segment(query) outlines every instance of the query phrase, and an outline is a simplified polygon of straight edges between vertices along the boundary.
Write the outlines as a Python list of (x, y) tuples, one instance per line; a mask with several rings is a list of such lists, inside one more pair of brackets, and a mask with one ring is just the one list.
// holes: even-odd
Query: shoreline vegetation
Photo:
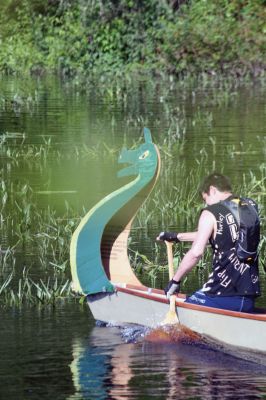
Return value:
[(133, 74), (142, 75), (153, 74), (153, 76), (170, 75), (180, 77), (200, 74), (255, 78), (265, 74), (266, 9), (264, 0), (221, 0), (217, 3), (210, 0), (165, 0), (161, 1), (153, 0), (140, 1), (124, 0), (78, 0), (0, 0), (1, 11), (0, 16), (0, 74), (5, 75), (23, 75), (27, 74), (40, 76), (54, 73), (66, 78), (77, 76), (92, 78), (111, 76), (118, 78)]

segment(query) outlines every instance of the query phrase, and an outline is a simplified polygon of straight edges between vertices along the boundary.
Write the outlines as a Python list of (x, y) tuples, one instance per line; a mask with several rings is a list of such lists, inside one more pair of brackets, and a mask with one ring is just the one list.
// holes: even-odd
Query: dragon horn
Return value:
[(144, 134), (145, 142), (148, 143), (152, 143), (152, 139), (150, 130), (148, 128), (144, 127)]

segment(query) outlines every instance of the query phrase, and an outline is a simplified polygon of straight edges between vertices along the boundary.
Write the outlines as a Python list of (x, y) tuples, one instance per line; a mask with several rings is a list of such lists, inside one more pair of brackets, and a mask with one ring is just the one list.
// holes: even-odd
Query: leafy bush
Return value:
[(192, 0), (184, 2), (175, 12), (174, 2), (151, 0), (144, 1), (121, 0), (92, 1), (81, 0), (77, 3), (73, 0), (6, 0), (2, 0), (2, 7), (5, 11), (0, 15), (0, 71), (11, 73), (31, 71), (39, 74), (46, 70), (59, 72), (65, 75), (79, 73), (90, 75), (107, 73), (116, 74), (134, 69), (141, 70), (146, 69), (176, 74), (189, 72), (196, 73), (203, 71), (210, 73), (224, 72), (239, 75), (251, 73), (257, 74), (265, 70), (265, 24), (266, 14), (263, 0), (220, 0), (216, 2), (209, 0)]

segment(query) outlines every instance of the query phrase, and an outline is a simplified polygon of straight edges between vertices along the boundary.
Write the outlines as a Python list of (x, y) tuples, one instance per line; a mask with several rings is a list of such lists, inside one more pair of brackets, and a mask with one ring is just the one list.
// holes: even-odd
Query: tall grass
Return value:
[(48, 277), (47, 281), (45, 282), (41, 279), (35, 281), (29, 277), (28, 277), (24, 270), (22, 277), (17, 280), (15, 284), (13, 282), (13, 273), (10, 273), (0, 286), (0, 305), (9, 306), (20, 306), (25, 303), (34, 305), (38, 304), (43, 305), (47, 305), (49, 304), (54, 306), (58, 301), (71, 297), (71, 286), (69, 280), (61, 281), (56, 276), (53, 280)]
[[(15, 146), (11, 143), (15, 135), (3, 134), (0, 147), (1, 158), (9, 163), (8, 173), (1, 176), (0, 187), (1, 196), (0, 209), (0, 232), (4, 240), (0, 248), (0, 304), (17, 305), (26, 302), (33, 304), (55, 304), (58, 298), (71, 298), (70, 286), (69, 247), (72, 234), (86, 210), (76, 210), (66, 202), (64, 209), (60, 213), (48, 206), (42, 209), (38, 207), (34, 190), (28, 183), (21, 183), (12, 178), (12, 170), (24, 164), (27, 160), (42, 171), (55, 156), (59, 163), (70, 156), (52, 145), (50, 138), (46, 138), (39, 146), (25, 144), (25, 137), (18, 135), (15, 139), (21, 142)], [(186, 146), (184, 138), (187, 125), (181, 117), (182, 111), (178, 110), (179, 121), (174, 134), (170, 123), (169, 132), (157, 141), (162, 159), (162, 169), (159, 181), (152, 194), (142, 206), (135, 218), (129, 246), (131, 263), (137, 273), (149, 280), (152, 286), (162, 285), (158, 277), (162, 274), (167, 280), (167, 267), (165, 249), (157, 244), (151, 238), (152, 248), (149, 258), (138, 249), (140, 237), (138, 232), (154, 232), (154, 227), (163, 229), (177, 229), (181, 227), (188, 230), (194, 229), (198, 214), (202, 206), (197, 193), (198, 183), (204, 175), (214, 168), (213, 162), (218, 152), (216, 140), (210, 136), (210, 146), (197, 149), (195, 158), (187, 165), (185, 156)], [(266, 175), (266, 166), (263, 162), (255, 171), (243, 174), (235, 180), (235, 192), (255, 198), (261, 206), (262, 224), (261, 257), (261, 272), (266, 260), (265, 217)], [(242, 144), (225, 146), (221, 156), (223, 165), (233, 162), (237, 163), (244, 152), (266, 154), (266, 141), (258, 137), (258, 146), (246, 148)], [(102, 142), (98, 147), (77, 146), (71, 156), (78, 159), (92, 157), (99, 163), (104, 154), (114, 160), (119, 154), (118, 148), (111, 148)], [(209, 270), (208, 254), (207, 253), (193, 273), (201, 283)], [(198, 112), (189, 122), (199, 124), (212, 123), (211, 114)], [(184, 245), (175, 247), (175, 256), (177, 263), (187, 249)], [(142, 138), (131, 146), (136, 147)]]

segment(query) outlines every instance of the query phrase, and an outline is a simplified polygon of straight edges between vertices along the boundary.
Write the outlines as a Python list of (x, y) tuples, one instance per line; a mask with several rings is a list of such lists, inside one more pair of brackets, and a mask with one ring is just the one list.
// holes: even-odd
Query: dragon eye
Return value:
[(146, 158), (149, 154), (149, 150), (146, 150), (140, 157), (139, 155), (139, 159), (141, 159), (141, 160)]

